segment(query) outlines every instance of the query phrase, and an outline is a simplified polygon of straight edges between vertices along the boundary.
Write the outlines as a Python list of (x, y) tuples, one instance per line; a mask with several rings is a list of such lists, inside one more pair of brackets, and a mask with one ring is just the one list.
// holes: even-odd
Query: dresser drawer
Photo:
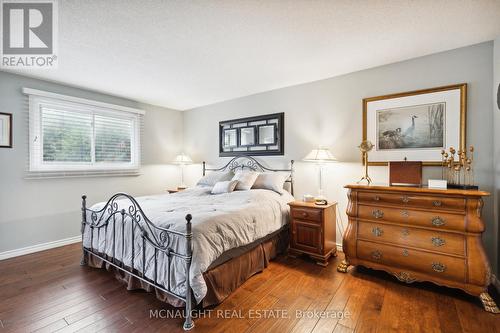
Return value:
[(309, 208), (305, 207), (292, 207), (291, 212), (292, 217), (296, 219), (303, 219), (311, 221), (321, 222), (322, 220), (322, 210)]
[(405, 194), (384, 193), (370, 192), (358, 192), (358, 200), (360, 203), (375, 204), (385, 204), (398, 205), (410, 207), (428, 208), (435, 210), (450, 210), (464, 212), (466, 205), (465, 199), (461, 198), (456, 198), (433, 196), (428, 196)]
[(446, 254), (465, 255), (465, 237), (461, 235), (457, 234), (443, 232), (391, 225), (363, 222), (359, 222), (358, 227), (358, 238), (396, 244), (403, 246), (407, 246), (441, 252)]
[(357, 256), (361, 259), (386, 265), (409, 269), (441, 278), (457, 281), (463, 283), (465, 282), (466, 266), (465, 259), (436, 254), (415, 250), (408, 249), (387, 245), (358, 240), (357, 243)]
[(403, 208), (392, 208), (364, 205), (358, 205), (358, 217), (364, 219), (376, 221), (383, 221), (396, 222), (413, 226), (411, 225), (448, 230), (465, 231), (465, 215), (438, 212), (414, 210)]

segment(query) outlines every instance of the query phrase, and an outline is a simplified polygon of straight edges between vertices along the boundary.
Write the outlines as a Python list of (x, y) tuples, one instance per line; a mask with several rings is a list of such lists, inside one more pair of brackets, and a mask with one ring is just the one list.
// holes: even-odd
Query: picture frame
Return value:
[[(238, 155), (258, 156), (284, 155), (284, 112), (276, 113), (236, 119), (219, 121), (219, 157), (240, 156)], [(259, 142), (259, 133), (262, 133), (267, 130), (267, 134), (273, 134), (264, 142)], [(237, 146), (233, 145), (234, 141), (227, 139), (229, 135), (233, 136), (236, 132), (237, 142)]]
[(424, 166), (441, 165), (441, 150), (453, 147), (458, 150), (466, 150), (467, 83), (452, 85), (367, 98), (363, 99), (363, 140), (369, 140), (374, 144), (374, 148), (370, 153), (369, 165), (386, 165), (390, 161), (422, 161)]
[(224, 144), (225, 146), (230, 147), (237, 147), (238, 145), (238, 133), (237, 129), (225, 129), (223, 132)]
[(13, 142), (12, 126), (13, 122), (12, 121), (12, 114), (8, 113), (4, 113), (0, 112), (0, 148), (12, 148), (13, 146), (12, 140)]
[(265, 124), (267, 125), (263, 125), (257, 126), (257, 143), (260, 145), (272, 145), (276, 144), (278, 138), (277, 137), (277, 128), (276, 124)]
[(238, 145), (242, 147), (250, 146), (254, 146), (256, 145), (257, 135), (257, 127), (255, 126), (249, 126), (247, 127), (242, 127), (238, 129), (239, 134), (238, 139), (239, 139), (239, 143)]

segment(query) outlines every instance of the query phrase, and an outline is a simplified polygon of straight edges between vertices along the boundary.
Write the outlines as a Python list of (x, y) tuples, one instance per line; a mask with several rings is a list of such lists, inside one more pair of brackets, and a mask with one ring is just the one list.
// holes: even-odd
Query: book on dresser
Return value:
[(481, 214), (483, 203), (482, 198), (490, 194), (479, 190), (433, 189), (418, 187), (377, 186), (373, 185), (347, 185), (349, 202), (347, 207), (348, 225), (343, 241), (343, 249), (346, 258), (338, 267), (339, 272), (347, 272), (348, 265), (359, 265), (388, 272), (403, 282), (428, 281), (443, 286), (457, 288), (480, 298), (486, 311), (499, 313), (499, 309), (487, 291), (491, 278), (490, 266), (482, 244), (481, 236), (485, 229)]

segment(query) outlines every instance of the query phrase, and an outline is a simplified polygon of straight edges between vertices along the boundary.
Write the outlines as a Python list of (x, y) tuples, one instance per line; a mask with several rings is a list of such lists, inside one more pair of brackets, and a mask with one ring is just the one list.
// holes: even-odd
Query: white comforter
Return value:
[[(155, 225), (185, 232), (186, 214), (192, 214), (193, 250), (193, 257), (190, 273), (190, 281), (195, 299), (198, 303), (205, 297), (207, 290), (202, 274), (224, 252), (253, 242), (279, 229), (287, 223), (289, 210), (287, 204), (294, 199), (287, 191), (281, 195), (269, 190), (236, 191), (228, 194), (210, 195), (210, 188), (196, 187), (174, 194), (155, 195), (136, 198), (144, 213)], [(185, 295), (185, 281), (186, 273), (184, 261), (178, 258), (173, 258), (169, 276), (167, 276), (167, 257), (160, 253), (158, 259), (157, 281), (164, 286), (169, 285), (173, 292), (180, 295)], [(115, 259), (130, 265), (132, 253), (131, 248), (131, 233), (130, 221), (125, 221), (124, 253), (122, 258), (122, 237), (121, 218), (117, 214)], [(104, 229), (94, 230), (92, 247), (111, 256), (113, 252), (112, 219), (106, 233)], [(134, 267), (142, 271), (142, 241), (139, 230), (136, 228), (134, 244)], [(154, 249), (150, 246), (146, 246), (146, 277), (154, 279)], [(170, 247), (176, 252), (185, 253), (185, 241), (178, 237), (173, 237)], [(84, 230), (84, 247), (90, 248), (90, 227)], [(128, 209), (130, 204), (128, 200), (117, 201), (120, 209)], [(104, 202), (92, 206), (91, 210), (100, 210), (105, 204)], [(87, 221), (91, 218), (88, 212)]]

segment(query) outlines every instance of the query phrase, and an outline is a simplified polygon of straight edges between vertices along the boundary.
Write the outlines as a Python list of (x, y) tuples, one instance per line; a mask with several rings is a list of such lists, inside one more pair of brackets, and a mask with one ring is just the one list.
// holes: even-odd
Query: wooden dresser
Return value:
[(338, 267), (339, 272), (347, 272), (348, 265), (361, 265), (375, 269), (383, 270), (395, 276), (401, 281), (408, 283), (416, 281), (428, 281), (441, 285), (461, 289), (470, 294), (480, 297), (486, 311), (498, 313), (499, 309), (487, 292), (487, 288), (491, 281), (490, 267), (481, 240), (481, 235), (484, 230), (484, 224), (481, 218), (481, 212), (483, 204), (482, 197), (490, 194), (486, 192), (470, 190), (442, 190), (422, 188), (363, 185), (347, 185), (349, 202), (347, 209), (349, 223), (343, 239), (343, 250), (347, 258)]
[(291, 215), (290, 227), (291, 237), (289, 255), (294, 256), (298, 254), (306, 254), (315, 259), (317, 264), (323, 266), (328, 266), (328, 259), (332, 256), (336, 256), (336, 201), (327, 205), (317, 205), (313, 203), (307, 203), (299, 201), (289, 202)]

